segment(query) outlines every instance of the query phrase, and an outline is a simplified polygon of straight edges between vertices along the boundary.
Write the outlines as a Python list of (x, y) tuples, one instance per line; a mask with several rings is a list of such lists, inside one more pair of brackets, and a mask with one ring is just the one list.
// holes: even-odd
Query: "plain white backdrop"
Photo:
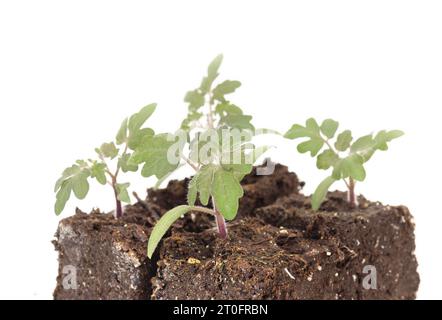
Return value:
[[(158, 132), (175, 130), (186, 113), (183, 97), (186, 91), (197, 86), (211, 59), (221, 52), (225, 55), (220, 77), (240, 81), (244, 84), (232, 97), (233, 101), (254, 117), (255, 125), (285, 131), (292, 125), (313, 116), (321, 120), (330, 116), (359, 135), (382, 129), (402, 129), (407, 135), (393, 142), (388, 152), (378, 153), (368, 165), (368, 178), (357, 190), (368, 198), (393, 205), (406, 204), (415, 216), (417, 251), (421, 281), (418, 299), (442, 298), (442, 264), (440, 243), (442, 216), (440, 201), (442, 188), (441, 160), (442, 54), (442, 3), (438, 1), (226, 1), (58, 1), (16, 1), (0, 1), (0, 134), (2, 141), (0, 187), (1, 211), (0, 234), (0, 298), (51, 299), (57, 271), (57, 257), (51, 243), (59, 219), (72, 214), (76, 205), (86, 211), (96, 206), (108, 211), (113, 207), (112, 192), (94, 183), (89, 197), (83, 201), (72, 200), (60, 218), (53, 213), (53, 186), (61, 171), (76, 159), (92, 156), (94, 147), (113, 138), (123, 118), (149, 103), (156, 102), (160, 105), (149, 123)], [(272, 143), (277, 145), (272, 158), (287, 165), (306, 182), (305, 192), (310, 193), (326, 173), (317, 170), (309, 156), (296, 154), (296, 142), (273, 138)], [(155, 181), (129, 176), (136, 191), (141, 195)]]

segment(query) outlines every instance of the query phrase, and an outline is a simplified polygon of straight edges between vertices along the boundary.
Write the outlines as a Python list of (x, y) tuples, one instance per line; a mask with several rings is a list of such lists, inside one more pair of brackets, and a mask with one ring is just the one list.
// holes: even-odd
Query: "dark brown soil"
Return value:
[[(54, 292), (54, 299), (148, 299), (151, 291), (150, 279), (155, 272), (156, 264), (152, 264), (146, 254), (146, 248), (151, 229), (156, 220), (157, 215), (154, 210), (146, 210), (140, 203), (127, 208), (124, 217), (117, 221), (112, 214), (104, 214), (97, 211), (90, 214), (86, 214), (78, 210), (74, 216), (62, 220), (59, 225), (54, 242), (56, 249), (59, 253), (59, 275), (57, 279), (57, 286)], [(64, 285), (63, 281), (67, 274), (63, 272), (66, 267), (74, 267), (76, 271), (76, 288)]]
[[(97, 212), (86, 214), (78, 210), (75, 215), (60, 222), (54, 243), (56, 249), (59, 253), (59, 274), (54, 295), (54, 299), (146, 299), (150, 297), (151, 289), (150, 280), (156, 269), (156, 256), (151, 262), (146, 256), (147, 241), (152, 227), (161, 215), (166, 211), (177, 205), (184, 204), (186, 200), (187, 186), (188, 180), (180, 181), (171, 181), (166, 189), (158, 190), (149, 190), (149, 196), (145, 201), (126, 207), (124, 215), (121, 220), (114, 219), (112, 214), (104, 214)], [(272, 203), (278, 198), (293, 192), (297, 193), (303, 184), (299, 182), (296, 175), (288, 172), (286, 167), (277, 164), (273, 178), (266, 176), (256, 176), (254, 172), (244, 179), (245, 196), (239, 210), (244, 215), (262, 205)], [(186, 216), (173, 226), (178, 230), (184, 230), (198, 232), (214, 227), (214, 222), (209, 216), (197, 213)], [(62, 272), (66, 266), (74, 266), (77, 271), (77, 279), (78, 289), (64, 288), (63, 281), (67, 275)]]
[[(123, 219), (117, 222), (111, 215), (79, 213), (60, 222), (55, 245), (60, 254), (60, 271), (54, 297), (58, 299), (147, 299), (151, 297), (155, 299), (257, 299), (414, 299), (418, 287), (419, 279), (414, 251), (414, 227), (411, 216), (406, 207), (392, 207), (370, 202), (360, 196), (358, 209), (349, 208), (345, 200), (345, 193), (331, 192), (318, 213), (310, 210), (310, 199), (299, 193), (303, 185), (293, 173), (289, 173), (286, 167), (277, 165), (273, 176), (247, 176), (243, 182), (245, 195), (240, 204), (238, 218), (229, 224), (229, 238), (225, 241), (218, 239), (211, 217), (193, 212), (174, 225), (151, 262), (146, 256), (147, 241), (151, 229), (161, 214), (175, 206), (185, 203), (188, 180), (170, 182), (167, 188), (162, 190), (150, 190), (146, 201), (127, 208)], [(76, 265), (79, 290), (67, 290), (63, 289), (63, 267), (67, 265)], [(363, 270), (366, 265), (375, 266), (377, 273), (377, 290), (365, 290), (361, 284), (365, 276)]]
[[(419, 283), (419, 277), (416, 271), (417, 263), (414, 254), (413, 218), (405, 207), (391, 207), (369, 202), (360, 197), (361, 208), (349, 212), (344, 201), (346, 195), (335, 191), (324, 204), (325, 211), (311, 212), (308, 198), (296, 194), (277, 200), (275, 204), (255, 210), (254, 218), (244, 219), (230, 226), (230, 236), (227, 242), (220, 240), (211, 229), (200, 234), (176, 232), (166, 240), (162, 249), (158, 272), (153, 281), (153, 299), (364, 299), (414, 299)], [(362, 284), (362, 279), (367, 276), (363, 271), (365, 266), (375, 266), (377, 273), (377, 290), (366, 290)]]
[[(256, 209), (273, 203), (279, 198), (293, 193), (298, 194), (304, 185), (304, 182), (300, 182), (296, 174), (289, 172), (287, 167), (276, 163), (274, 174), (267, 176), (256, 176), (256, 168), (253, 169), (252, 173), (245, 177), (242, 182), (244, 190), (244, 196), (240, 201), (240, 205), (238, 213), (238, 218), (250, 215)], [(182, 180), (171, 180), (166, 188), (157, 190), (153, 189), (148, 189), (148, 203), (159, 207), (166, 211), (171, 209), (179, 205), (186, 204), (187, 198), (187, 187), (190, 179)], [(183, 218), (177, 226), (187, 231), (195, 232), (199, 232), (212, 227), (215, 223), (213, 217), (205, 214), (197, 213), (193, 213)]]

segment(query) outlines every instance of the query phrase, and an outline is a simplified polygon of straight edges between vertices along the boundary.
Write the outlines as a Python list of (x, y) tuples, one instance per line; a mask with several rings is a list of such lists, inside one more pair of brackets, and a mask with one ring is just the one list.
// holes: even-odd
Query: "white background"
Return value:
[[(183, 94), (198, 85), (209, 61), (220, 52), (225, 56), (220, 77), (242, 81), (243, 85), (231, 99), (253, 116), (256, 125), (286, 131), (292, 124), (313, 116), (321, 120), (331, 116), (358, 135), (381, 129), (403, 129), (407, 135), (394, 142), (387, 153), (378, 153), (368, 165), (368, 179), (357, 187), (367, 198), (394, 205), (406, 204), (415, 216), (418, 258), (421, 284), (418, 296), (423, 299), (441, 298), (442, 268), (440, 241), (442, 218), (440, 203), (442, 187), (441, 165), (442, 43), (442, 3), (438, 1), (206, 1), (16, 1), (0, 2), (0, 135), (3, 146), (0, 159), (1, 220), (0, 225), (0, 298), (51, 298), (57, 270), (56, 255), (50, 242), (60, 219), (53, 214), (53, 184), (63, 169), (77, 159), (92, 156), (94, 147), (113, 138), (123, 118), (149, 103), (156, 102), (160, 105), (149, 124), (159, 132), (176, 130), (186, 112)], [(273, 143), (279, 146), (274, 158), (288, 165), (307, 183), (306, 192), (310, 192), (326, 173), (317, 171), (309, 156), (297, 154), (295, 142), (274, 138)], [(113, 204), (111, 191), (94, 183), (88, 200), (70, 202), (62, 217), (72, 214), (76, 205), (87, 211), (95, 205), (110, 211)], [(140, 194), (154, 181), (128, 176)]]

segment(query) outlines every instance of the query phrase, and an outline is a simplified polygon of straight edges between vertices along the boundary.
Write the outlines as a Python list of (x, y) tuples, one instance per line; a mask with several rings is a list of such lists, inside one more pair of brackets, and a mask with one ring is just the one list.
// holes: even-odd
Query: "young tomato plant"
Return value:
[(324, 200), (329, 189), (336, 181), (343, 180), (348, 190), (348, 201), (354, 208), (357, 204), (357, 200), (355, 194), (355, 189), (356, 181), (364, 181), (366, 177), (366, 172), (364, 166), (365, 163), (372, 158), (373, 154), (378, 150), (384, 151), (388, 149), (388, 143), (404, 134), (403, 132), (398, 130), (386, 131), (384, 130), (379, 132), (375, 135), (371, 134), (364, 136), (354, 141), (350, 130), (342, 131), (336, 138), (334, 143), (332, 143), (339, 126), (338, 122), (331, 119), (326, 119), (320, 126), (315, 119), (311, 118), (306, 121), (306, 126), (295, 124), (291, 128), (284, 136), (289, 139), (307, 138), (307, 140), (299, 144), (297, 148), (300, 153), (305, 153), (310, 152), (311, 157), (316, 157), (316, 165), (318, 169), (327, 170), (331, 168), (332, 172), (330, 176), (323, 180), (319, 185), (312, 196), (312, 208), (317, 211)]
[[(139, 111), (130, 117), (124, 120), (117, 134), (114, 142), (104, 143), (98, 148), (95, 149), (97, 155), (97, 159), (77, 160), (74, 164), (63, 171), (62, 175), (56, 183), (55, 188), (56, 195), (55, 212), (58, 215), (62, 212), (72, 193), (79, 199), (83, 199), (87, 196), (89, 189), (89, 179), (93, 178), (103, 185), (107, 184), (112, 188), (116, 203), (115, 214), (115, 218), (120, 218), (123, 214), (122, 202), (130, 203), (130, 199), (128, 191), (129, 183), (120, 183), (118, 179), (121, 172), (136, 172), (138, 169), (138, 165), (130, 161), (131, 151), (135, 150), (142, 141), (148, 137), (154, 136), (154, 131), (149, 128), (142, 128), (147, 119), (155, 112), (156, 104), (150, 104)], [(109, 161), (115, 162), (113, 171)]]
[(240, 183), (244, 176), (251, 172), (254, 164), (258, 157), (266, 151), (267, 147), (256, 147), (251, 142), (254, 133), (254, 127), (251, 123), (252, 117), (244, 114), (240, 108), (228, 101), (226, 96), (232, 93), (242, 84), (238, 81), (228, 80), (215, 84), (223, 57), (219, 55), (210, 63), (208, 70), (199, 87), (187, 93), (184, 100), (188, 105), (188, 114), (181, 124), (181, 129), (175, 134), (160, 134), (149, 137), (143, 141), (135, 151), (131, 158), (134, 163), (143, 164), (141, 172), (144, 177), (156, 176), (160, 183), (182, 165), (188, 165), (196, 172), (188, 184), (188, 204), (179, 206), (165, 213), (155, 226), (149, 239), (147, 256), (151, 257), (161, 239), (174, 222), (183, 215), (192, 211), (214, 215), (220, 238), (227, 238), (227, 231), (226, 220), (232, 220), (236, 217), (240, 199), (243, 195), (243, 190)]

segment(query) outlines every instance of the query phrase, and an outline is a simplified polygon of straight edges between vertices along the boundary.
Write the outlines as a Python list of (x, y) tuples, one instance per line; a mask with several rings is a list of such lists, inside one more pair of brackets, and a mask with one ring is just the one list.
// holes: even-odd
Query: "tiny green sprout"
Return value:
[[(207, 72), (199, 87), (188, 92), (183, 100), (188, 104), (188, 116), (182, 121), (181, 128), (174, 134), (158, 134), (144, 140), (135, 151), (131, 158), (134, 163), (143, 164), (141, 172), (144, 177), (156, 176), (159, 180), (158, 185), (183, 165), (189, 165), (195, 172), (188, 186), (187, 205), (181, 205), (165, 213), (155, 226), (150, 236), (148, 244), (148, 258), (152, 256), (163, 236), (176, 220), (185, 214), (191, 212), (201, 212), (214, 216), (219, 234), (221, 238), (227, 238), (227, 231), (226, 220), (230, 221), (236, 217), (240, 199), (243, 195), (243, 190), (240, 183), (243, 178), (252, 171), (254, 162), (269, 148), (265, 146), (256, 147), (251, 141), (256, 132), (251, 122), (252, 117), (244, 114), (240, 107), (230, 102), (227, 98), (242, 84), (238, 81), (226, 80), (215, 84), (223, 57), (219, 55), (210, 63)], [(260, 133), (274, 133), (269, 130), (264, 130)]]
[[(64, 209), (66, 204), (70, 197), (72, 192), (79, 199), (83, 199), (87, 196), (89, 189), (89, 179), (92, 178), (102, 185), (108, 184), (112, 187), (116, 202), (115, 217), (119, 219), (123, 215), (122, 202), (130, 203), (130, 197), (128, 191), (130, 183), (122, 183), (118, 181), (120, 172), (134, 172), (138, 171), (138, 165), (130, 161), (132, 151), (136, 149), (143, 140), (154, 135), (154, 131), (149, 128), (142, 128), (147, 119), (155, 112), (156, 104), (150, 104), (143, 108), (138, 112), (123, 121), (114, 142), (104, 143), (98, 148), (95, 149), (97, 155), (97, 159), (78, 160), (70, 167), (64, 170), (61, 176), (56, 183), (55, 188), (56, 195), (55, 212), (58, 216)], [(111, 170), (110, 161), (114, 162), (114, 170)]]
[(320, 126), (315, 119), (311, 118), (306, 121), (305, 126), (296, 124), (285, 134), (285, 138), (292, 139), (304, 138), (308, 139), (298, 145), (297, 150), (301, 153), (310, 153), (311, 157), (316, 157), (316, 165), (318, 169), (325, 170), (332, 169), (331, 175), (324, 179), (319, 185), (312, 196), (312, 208), (317, 211), (324, 200), (330, 187), (339, 180), (343, 180), (348, 189), (348, 201), (354, 208), (357, 204), (357, 200), (355, 194), (355, 187), (356, 181), (364, 181), (366, 177), (366, 173), (364, 165), (367, 161), (371, 159), (374, 153), (379, 150), (384, 151), (388, 149), (388, 143), (397, 138), (401, 137), (404, 133), (398, 130), (386, 131), (380, 131), (375, 135), (372, 134), (366, 135), (354, 141), (350, 130), (345, 130), (341, 132), (335, 137), (338, 130), (339, 124), (336, 120), (328, 119), (324, 120)]

